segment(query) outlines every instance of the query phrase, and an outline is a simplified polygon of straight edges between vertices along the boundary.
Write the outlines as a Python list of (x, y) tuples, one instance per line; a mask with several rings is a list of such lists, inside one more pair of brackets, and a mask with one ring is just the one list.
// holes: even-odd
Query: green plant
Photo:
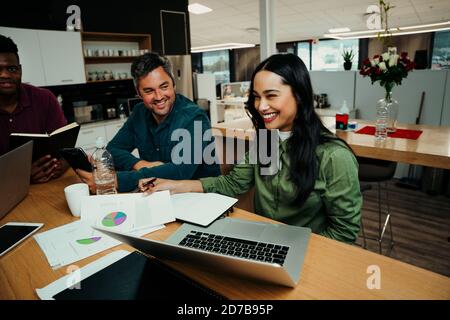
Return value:
[(349, 49), (351, 50), (344, 50), (342, 54), (342, 56), (344, 60), (344, 62), (352, 62), (354, 57), (354, 53), (353, 50)]

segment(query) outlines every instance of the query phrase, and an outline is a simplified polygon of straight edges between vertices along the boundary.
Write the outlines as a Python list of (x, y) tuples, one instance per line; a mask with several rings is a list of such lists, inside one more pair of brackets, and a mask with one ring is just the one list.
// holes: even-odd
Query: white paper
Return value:
[(73, 286), (97, 272), (105, 268), (128, 255), (132, 253), (124, 250), (117, 250), (77, 270), (78, 274), (69, 274), (51, 283), (45, 287), (40, 289), (36, 289), (36, 293), (41, 300), (54, 300), (53, 296), (66, 289)]
[(238, 200), (234, 198), (214, 193), (182, 193), (171, 195), (171, 198), (176, 218), (188, 222), (204, 226), (207, 226), (219, 217), (235, 204)]
[[(46, 232), (40, 233), (34, 236), (38, 244), (43, 251), (51, 267), (56, 269), (66, 265), (72, 264), (78, 261), (120, 244), (120, 242), (93, 229), (89, 225), (82, 221), (77, 221), (52, 229)], [(142, 229), (132, 232), (127, 233), (134, 236), (141, 236), (165, 227), (161, 225)]]
[(81, 220), (89, 225), (107, 229), (124, 233), (128, 233), (132, 231), (163, 224), (170, 222), (175, 221), (173, 209), (170, 199), (170, 191), (161, 191), (147, 196), (142, 193), (93, 196), (88, 196), (84, 197), (81, 207)]

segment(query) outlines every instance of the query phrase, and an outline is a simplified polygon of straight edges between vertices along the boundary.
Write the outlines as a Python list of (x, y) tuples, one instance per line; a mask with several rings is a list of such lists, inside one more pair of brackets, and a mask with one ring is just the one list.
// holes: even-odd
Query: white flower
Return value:
[(397, 48), (395, 47), (388, 47), (388, 52), (390, 55), (394, 55), (397, 54)]
[(389, 58), (389, 67), (391, 67), (395, 65), (397, 65), (397, 63), (399, 56), (398, 54), (393, 54), (395, 55), (391, 55)]
[(383, 61), (388, 61), (390, 56), (388, 52), (386, 52), (382, 54)]
[(383, 71), (387, 70), (387, 68), (385, 62), (380, 62), (378, 66), (379, 66), (379, 68)]
[(376, 64), (374, 60), (370, 60), (371, 66), (374, 67), (375, 67)]
[(379, 58), (376, 58), (373, 60), (376, 66), (377, 65), (379, 64)]

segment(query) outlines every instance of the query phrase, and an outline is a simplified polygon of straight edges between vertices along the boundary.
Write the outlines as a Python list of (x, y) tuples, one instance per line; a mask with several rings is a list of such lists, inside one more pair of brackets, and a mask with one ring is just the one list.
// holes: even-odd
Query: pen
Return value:
[(146, 182), (142, 185), (142, 188), (146, 187), (150, 185), (152, 187), (154, 187), (154, 184), (153, 184), (156, 180), (158, 178), (154, 178)]

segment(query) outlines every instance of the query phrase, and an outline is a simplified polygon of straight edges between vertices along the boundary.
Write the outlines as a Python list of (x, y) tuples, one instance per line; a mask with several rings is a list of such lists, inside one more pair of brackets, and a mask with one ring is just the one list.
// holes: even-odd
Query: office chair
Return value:
[[(387, 186), (387, 181), (393, 178), (397, 166), (397, 162), (359, 157), (357, 157), (359, 165), (359, 180), (362, 182), (376, 182), (378, 187), (378, 238), (370, 238), (365, 236), (364, 226), (361, 218), (361, 226), (363, 237), (363, 248), (366, 248), (366, 239), (375, 240), (378, 242), (379, 248), (379, 253), (382, 254), (382, 243), (386, 228), (389, 224), (390, 238), (390, 243), (388, 253), (389, 254), (394, 245), (394, 239), (392, 229), (391, 217), (389, 203), (389, 196)], [(381, 184), (384, 183), (386, 202), (386, 217), (382, 225), (382, 214)], [(365, 187), (364, 185), (360, 187), (362, 192), (371, 188)]]

